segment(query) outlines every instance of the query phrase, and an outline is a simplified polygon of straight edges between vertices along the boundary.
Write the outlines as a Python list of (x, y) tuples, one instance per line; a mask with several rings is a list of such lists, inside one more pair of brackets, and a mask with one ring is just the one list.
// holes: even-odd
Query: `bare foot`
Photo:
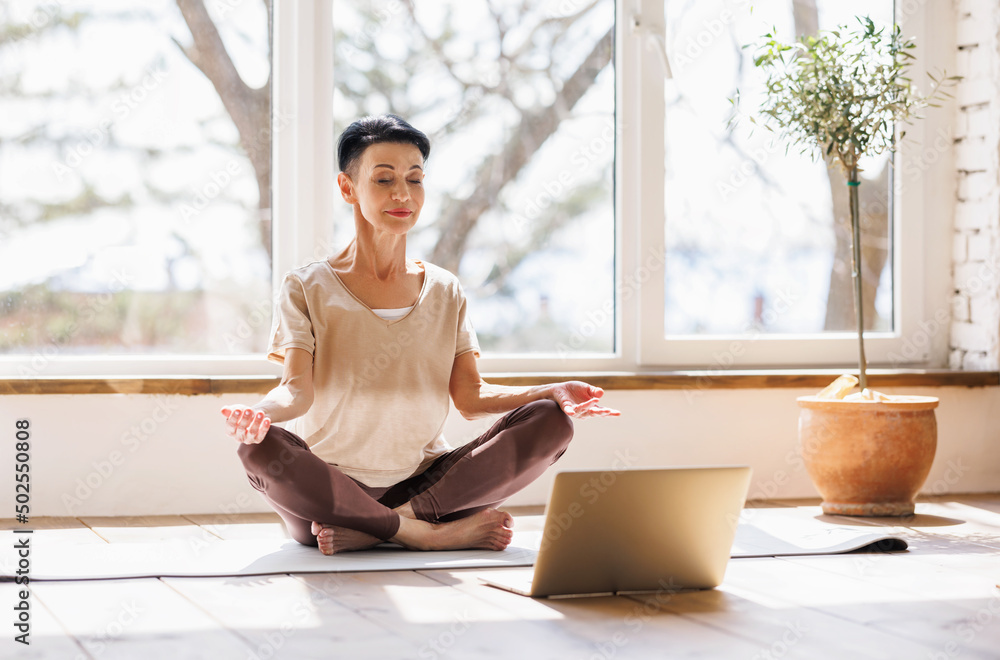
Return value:
[(480, 549), (504, 550), (512, 540), (512, 530), (513, 520), (510, 514), (494, 509), (486, 509), (466, 518), (446, 523), (435, 524), (409, 518), (400, 510), (400, 528), (396, 535), (390, 540), (410, 549), (423, 550)]
[(311, 532), (316, 535), (320, 551), (325, 555), (332, 555), (337, 553), (369, 549), (383, 542), (376, 537), (359, 531), (347, 528), (313, 522), (311, 528)]

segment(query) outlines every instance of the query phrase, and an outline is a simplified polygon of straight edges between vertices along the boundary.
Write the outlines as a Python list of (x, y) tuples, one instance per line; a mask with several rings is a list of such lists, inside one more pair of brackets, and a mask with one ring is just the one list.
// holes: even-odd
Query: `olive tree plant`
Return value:
[[(914, 60), (915, 41), (903, 37), (899, 26), (879, 27), (868, 17), (858, 17), (860, 28), (849, 31), (847, 26), (806, 36), (791, 44), (780, 41), (773, 30), (762, 37), (752, 61), (766, 76), (766, 92), (758, 110), (762, 125), (793, 146), (822, 158), (830, 165), (839, 164), (846, 175), (850, 207), (853, 297), (859, 348), (859, 386), (862, 391), (867, 387), (862, 295), (860, 221), (858, 190), (861, 157), (892, 151), (905, 132), (898, 129), (901, 124), (915, 118), (920, 109), (930, 106), (946, 95), (944, 88), (960, 78), (930, 75), (931, 91), (926, 96), (915, 88), (907, 73)], [(739, 108), (739, 91), (731, 102)]]

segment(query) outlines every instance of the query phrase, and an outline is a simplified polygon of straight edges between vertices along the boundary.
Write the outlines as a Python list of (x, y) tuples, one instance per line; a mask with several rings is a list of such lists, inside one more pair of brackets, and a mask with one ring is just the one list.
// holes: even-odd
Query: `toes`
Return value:
[(490, 545), (492, 549), (497, 551), (506, 549), (509, 545), (510, 541), (509, 539), (495, 539)]
[(486, 545), (489, 549), (496, 550), (503, 550), (508, 547), (512, 540), (512, 532), (508, 529), (504, 528), (491, 534), (487, 541)]
[(332, 555), (343, 552), (368, 549), (380, 543), (379, 539), (363, 533), (343, 528), (321, 524), (319, 532), (316, 536), (318, 545), (323, 554)]

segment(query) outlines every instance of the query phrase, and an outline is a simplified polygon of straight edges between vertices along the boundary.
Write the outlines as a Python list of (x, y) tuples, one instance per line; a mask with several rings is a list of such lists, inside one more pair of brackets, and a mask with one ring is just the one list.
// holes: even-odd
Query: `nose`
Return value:
[(403, 202), (407, 201), (410, 197), (408, 184), (405, 180), (395, 183), (391, 192), (391, 196), (394, 201)]

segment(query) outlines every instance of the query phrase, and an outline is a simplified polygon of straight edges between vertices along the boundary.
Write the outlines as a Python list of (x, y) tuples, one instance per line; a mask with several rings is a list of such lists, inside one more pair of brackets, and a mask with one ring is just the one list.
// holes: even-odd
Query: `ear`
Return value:
[(354, 204), (358, 203), (358, 200), (354, 190), (354, 183), (346, 173), (340, 172), (337, 178), (338, 187), (340, 188), (341, 194), (344, 201), (350, 204)]

